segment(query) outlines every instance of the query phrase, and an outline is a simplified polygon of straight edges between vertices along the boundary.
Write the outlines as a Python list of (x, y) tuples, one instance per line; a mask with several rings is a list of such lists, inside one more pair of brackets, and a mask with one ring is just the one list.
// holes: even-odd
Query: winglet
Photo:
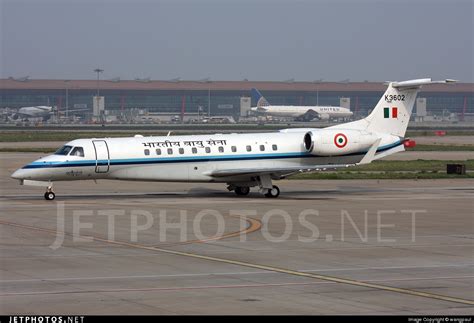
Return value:
[(375, 154), (379, 145), (381, 141), (381, 137), (374, 142), (368, 151), (359, 163), (356, 164), (358, 165), (362, 165), (371, 163), (374, 160)]

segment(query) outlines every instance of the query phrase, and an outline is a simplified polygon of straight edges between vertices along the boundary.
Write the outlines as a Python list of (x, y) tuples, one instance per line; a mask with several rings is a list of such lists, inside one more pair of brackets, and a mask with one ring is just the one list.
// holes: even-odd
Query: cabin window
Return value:
[(84, 151), (83, 147), (74, 147), (70, 154), (70, 156), (84, 157)]
[(278, 148), (276, 144), (273, 144), (272, 147), (273, 151), (276, 151)]
[(232, 152), (236, 152), (237, 151), (237, 147), (236, 146), (232, 146), (231, 148)]
[(195, 154), (197, 153), (197, 148), (195, 147), (192, 148), (192, 153)]
[(265, 151), (265, 146), (264, 145), (260, 145), (260, 151)]
[(247, 145), (246, 148), (247, 151), (250, 152), (252, 150), (250, 145)]
[(184, 149), (183, 148), (179, 148), (179, 154), (184, 154)]
[(57, 150), (54, 154), (59, 155), (69, 155), (67, 154), (71, 151), (72, 147), (73, 146), (64, 145), (66, 146), (64, 146)]
[(167, 151), (168, 155), (172, 155), (173, 153), (173, 149), (172, 148), (168, 148)]
[(150, 155), (150, 150), (149, 149), (145, 149), (144, 152), (145, 155), (148, 156)]
[(156, 155), (161, 155), (162, 151), (161, 153), (161, 149), (156, 149)]
[(224, 147), (220, 146), (218, 149), (219, 152), (222, 153), (224, 152)]
[(211, 148), (209, 147), (205, 147), (205, 151), (206, 153), (210, 153), (211, 152)]

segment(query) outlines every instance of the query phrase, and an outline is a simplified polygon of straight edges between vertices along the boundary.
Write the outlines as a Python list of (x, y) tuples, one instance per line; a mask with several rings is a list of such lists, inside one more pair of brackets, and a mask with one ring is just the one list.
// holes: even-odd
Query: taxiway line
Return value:
[[(108, 239), (92, 236), (95, 241), (99, 241), (110, 244), (157, 252), (186, 257), (210, 261), (227, 264), (257, 269), (272, 272), (276, 272), (301, 277), (309, 278), (355, 286), (397, 293), (401, 294), (426, 298), (467, 305), (474, 305), (474, 300), (460, 298), (443, 295), (408, 289), (395, 287), (372, 283), (349, 279), (311, 273), (265, 265), (217, 257), (202, 255), (194, 253), (177, 251), (173, 250), (137, 244), (120, 241), (113, 241)], [(0, 224), (15, 227), (37, 231), (45, 232), (56, 235), (58, 232), (54, 230), (6, 221), (0, 221)], [(65, 235), (72, 236), (72, 234), (65, 232), (60, 232)]]
[(49, 295), (54, 294), (72, 294), (95, 293), (103, 293), (126, 292), (137, 292), (170, 291), (196, 290), (205, 289), (220, 289), (243, 288), (277, 287), (321, 284), (329, 284), (332, 282), (309, 282), (307, 283), (290, 283), (246, 284), (224, 285), (187, 286), (167, 287), (130, 288), (108, 289), (84, 290), (70, 290), (48, 291), (15, 292), (11, 293), (4, 293), (0, 294), (0, 297), (17, 296)]

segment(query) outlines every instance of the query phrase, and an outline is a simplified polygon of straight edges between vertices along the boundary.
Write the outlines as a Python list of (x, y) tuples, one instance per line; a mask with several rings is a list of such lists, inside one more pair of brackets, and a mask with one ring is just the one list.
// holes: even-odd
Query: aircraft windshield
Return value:
[(72, 147), (73, 146), (64, 145), (66, 146), (64, 146), (57, 150), (54, 154), (59, 155), (69, 155), (67, 154), (71, 151)]
[(74, 148), (70, 154), (70, 156), (73, 156), (84, 157), (84, 151), (83, 147), (74, 147)]

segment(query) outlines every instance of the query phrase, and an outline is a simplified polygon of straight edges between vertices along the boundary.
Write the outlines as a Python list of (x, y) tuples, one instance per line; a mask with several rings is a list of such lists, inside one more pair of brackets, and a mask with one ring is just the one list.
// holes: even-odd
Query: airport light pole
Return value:
[(210, 85), (212, 81), (211, 81), (210, 77), (208, 77), (199, 81), (202, 82), (209, 84), (208, 85), (208, 118), (210, 118), (211, 114), (211, 94)]
[(68, 118), (68, 114), (69, 104), (68, 96), (69, 84), (70, 80), (66, 80), (64, 81), (66, 84), (66, 119)]
[[(96, 101), (97, 107), (98, 110), (100, 111), (99, 107), (100, 97), (99, 99), (100, 91), (100, 73), (101, 73), (105, 70), (98, 68), (97, 68), (93, 71), (97, 73), (97, 92), (96, 97), (97, 103)], [(99, 118), (102, 119), (101, 113), (99, 111)]]
[(317, 86), (316, 85), (317, 99), (317, 104), (315, 105), (319, 106), (319, 84), (324, 80), (322, 79), (318, 79), (320, 80), (315, 80), (314, 82)]
[(99, 68), (95, 68), (97, 69), (93, 69), (95, 70), (93, 71), (97, 73), (97, 97), (99, 97), (99, 89), (100, 73), (104, 72), (104, 70)]
[(210, 92), (210, 83), (212, 82), (210, 78), (211, 77), (207, 77), (207, 78), (202, 79), (196, 82), (205, 83), (209, 84), (208, 85), (208, 117), (210, 117), (211, 113), (211, 106), (210, 99), (211, 101)]
[(210, 84), (208, 87), (208, 115), (209, 119), (211, 115), (210, 108), (211, 110), (210, 105)]

